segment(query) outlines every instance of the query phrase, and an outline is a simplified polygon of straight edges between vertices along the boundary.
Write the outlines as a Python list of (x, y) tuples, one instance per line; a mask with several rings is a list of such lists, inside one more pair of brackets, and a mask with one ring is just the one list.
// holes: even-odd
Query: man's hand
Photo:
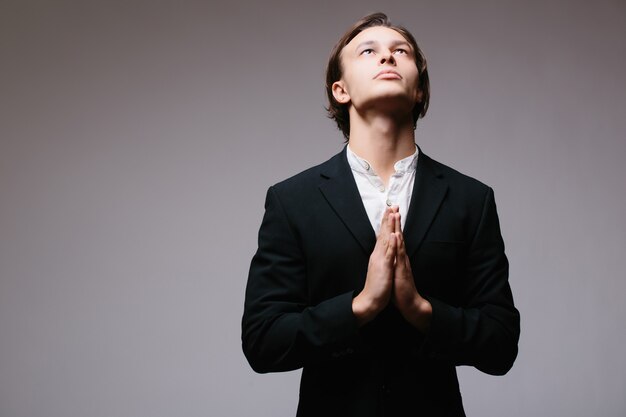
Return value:
[(398, 238), (396, 253), (396, 259), (394, 269), (393, 292), (393, 302), (405, 319), (412, 325), (424, 333), (428, 331), (432, 314), (432, 307), (430, 303), (417, 292), (415, 285), (414, 277), (412, 273), (409, 257), (407, 256), (405, 244), (401, 229), (400, 214), (398, 213), (393, 216), (393, 225), (394, 235)]
[(393, 217), (397, 215), (398, 207), (386, 209), (381, 224), (375, 247), (369, 259), (368, 270), (364, 287), (362, 291), (353, 299), (352, 308), (355, 315), (360, 326), (372, 320), (386, 307), (389, 302), (391, 297), (394, 277), (394, 262), (396, 258), (397, 248), (399, 239), (395, 232), (395, 224)]

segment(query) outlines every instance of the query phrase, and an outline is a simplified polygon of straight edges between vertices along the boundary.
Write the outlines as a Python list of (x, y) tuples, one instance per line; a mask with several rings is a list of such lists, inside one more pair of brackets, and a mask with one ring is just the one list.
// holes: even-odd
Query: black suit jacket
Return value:
[(471, 365), (486, 373), (500, 375), (508, 371), (516, 358), (519, 335), (519, 314), (514, 305), (508, 281), (508, 266), (491, 188), (419, 153), (415, 183), (403, 233), (417, 289), (432, 304), (433, 312), (430, 331), (425, 335), (409, 325), (392, 305), (366, 326), (358, 328), (351, 306), (353, 297), (363, 288), (369, 259), (376, 240), (347, 160), (345, 149), (326, 162), (270, 187), (267, 193), (264, 218), (260, 227), (258, 249), (252, 260), (247, 285), (242, 328), (243, 350), (252, 368), (260, 373), (292, 370), (303, 367), (298, 416), (464, 416), (455, 365)]

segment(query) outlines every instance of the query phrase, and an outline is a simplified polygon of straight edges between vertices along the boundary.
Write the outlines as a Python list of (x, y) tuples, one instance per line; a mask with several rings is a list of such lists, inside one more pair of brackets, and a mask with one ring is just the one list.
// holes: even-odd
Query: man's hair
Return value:
[(332, 91), (332, 84), (341, 79), (343, 74), (341, 59), (341, 52), (346, 45), (361, 32), (368, 28), (380, 26), (392, 29), (401, 34), (411, 45), (414, 51), (415, 61), (418, 71), (418, 87), (422, 94), (421, 101), (415, 105), (412, 112), (414, 129), (418, 119), (424, 117), (428, 109), (430, 93), (429, 79), (426, 60), (414, 37), (406, 28), (396, 25), (392, 25), (387, 16), (382, 13), (374, 13), (364, 17), (347, 30), (332, 50), (327, 66), (326, 77), (326, 91), (329, 104), (327, 108), (328, 117), (335, 120), (339, 128), (348, 142), (350, 127), (348, 104), (342, 104), (335, 100)]

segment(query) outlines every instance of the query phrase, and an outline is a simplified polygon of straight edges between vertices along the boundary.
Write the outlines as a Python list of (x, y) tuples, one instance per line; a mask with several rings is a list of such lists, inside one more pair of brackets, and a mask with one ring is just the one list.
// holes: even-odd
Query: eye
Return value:
[(374, 53), (374, 50), (370, 48), (366, 49), (364, 49), (361, 53), (361, 54), (365, 54), (368, 55)]
[(403, 54), (405, 55), (408, 54), (408, 51), (402, 48), (399, 48), (394, 51), (394, 53), (400, 52), (398, 53)]

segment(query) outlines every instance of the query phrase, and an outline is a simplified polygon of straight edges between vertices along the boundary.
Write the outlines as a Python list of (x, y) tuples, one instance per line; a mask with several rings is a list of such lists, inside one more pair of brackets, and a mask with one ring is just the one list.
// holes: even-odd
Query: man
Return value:
[(347, 146), (333, 158), (269, 188), (259, 235), (259, 246), (250, 267), (242, 326), (243, 351), (255, 372), (291, 371), (303, 367), (297, 416), (464, 416), (455, 365), (471, 365), (489, 374), (502, 375), (510, 369), (516, 357), (520, 322), (508, 282), (508, 269), (492, 189), (429, 158), (415, 145), (414, 131), (417, 120), (425, 115), (430, 97), (426, 61), (413, 36), (404, 28), (391, 25), (384, 14), (378, 13), (364, 18), (347, 31), (332, 52), (327, 71), (329, 113), (346, 136)]

